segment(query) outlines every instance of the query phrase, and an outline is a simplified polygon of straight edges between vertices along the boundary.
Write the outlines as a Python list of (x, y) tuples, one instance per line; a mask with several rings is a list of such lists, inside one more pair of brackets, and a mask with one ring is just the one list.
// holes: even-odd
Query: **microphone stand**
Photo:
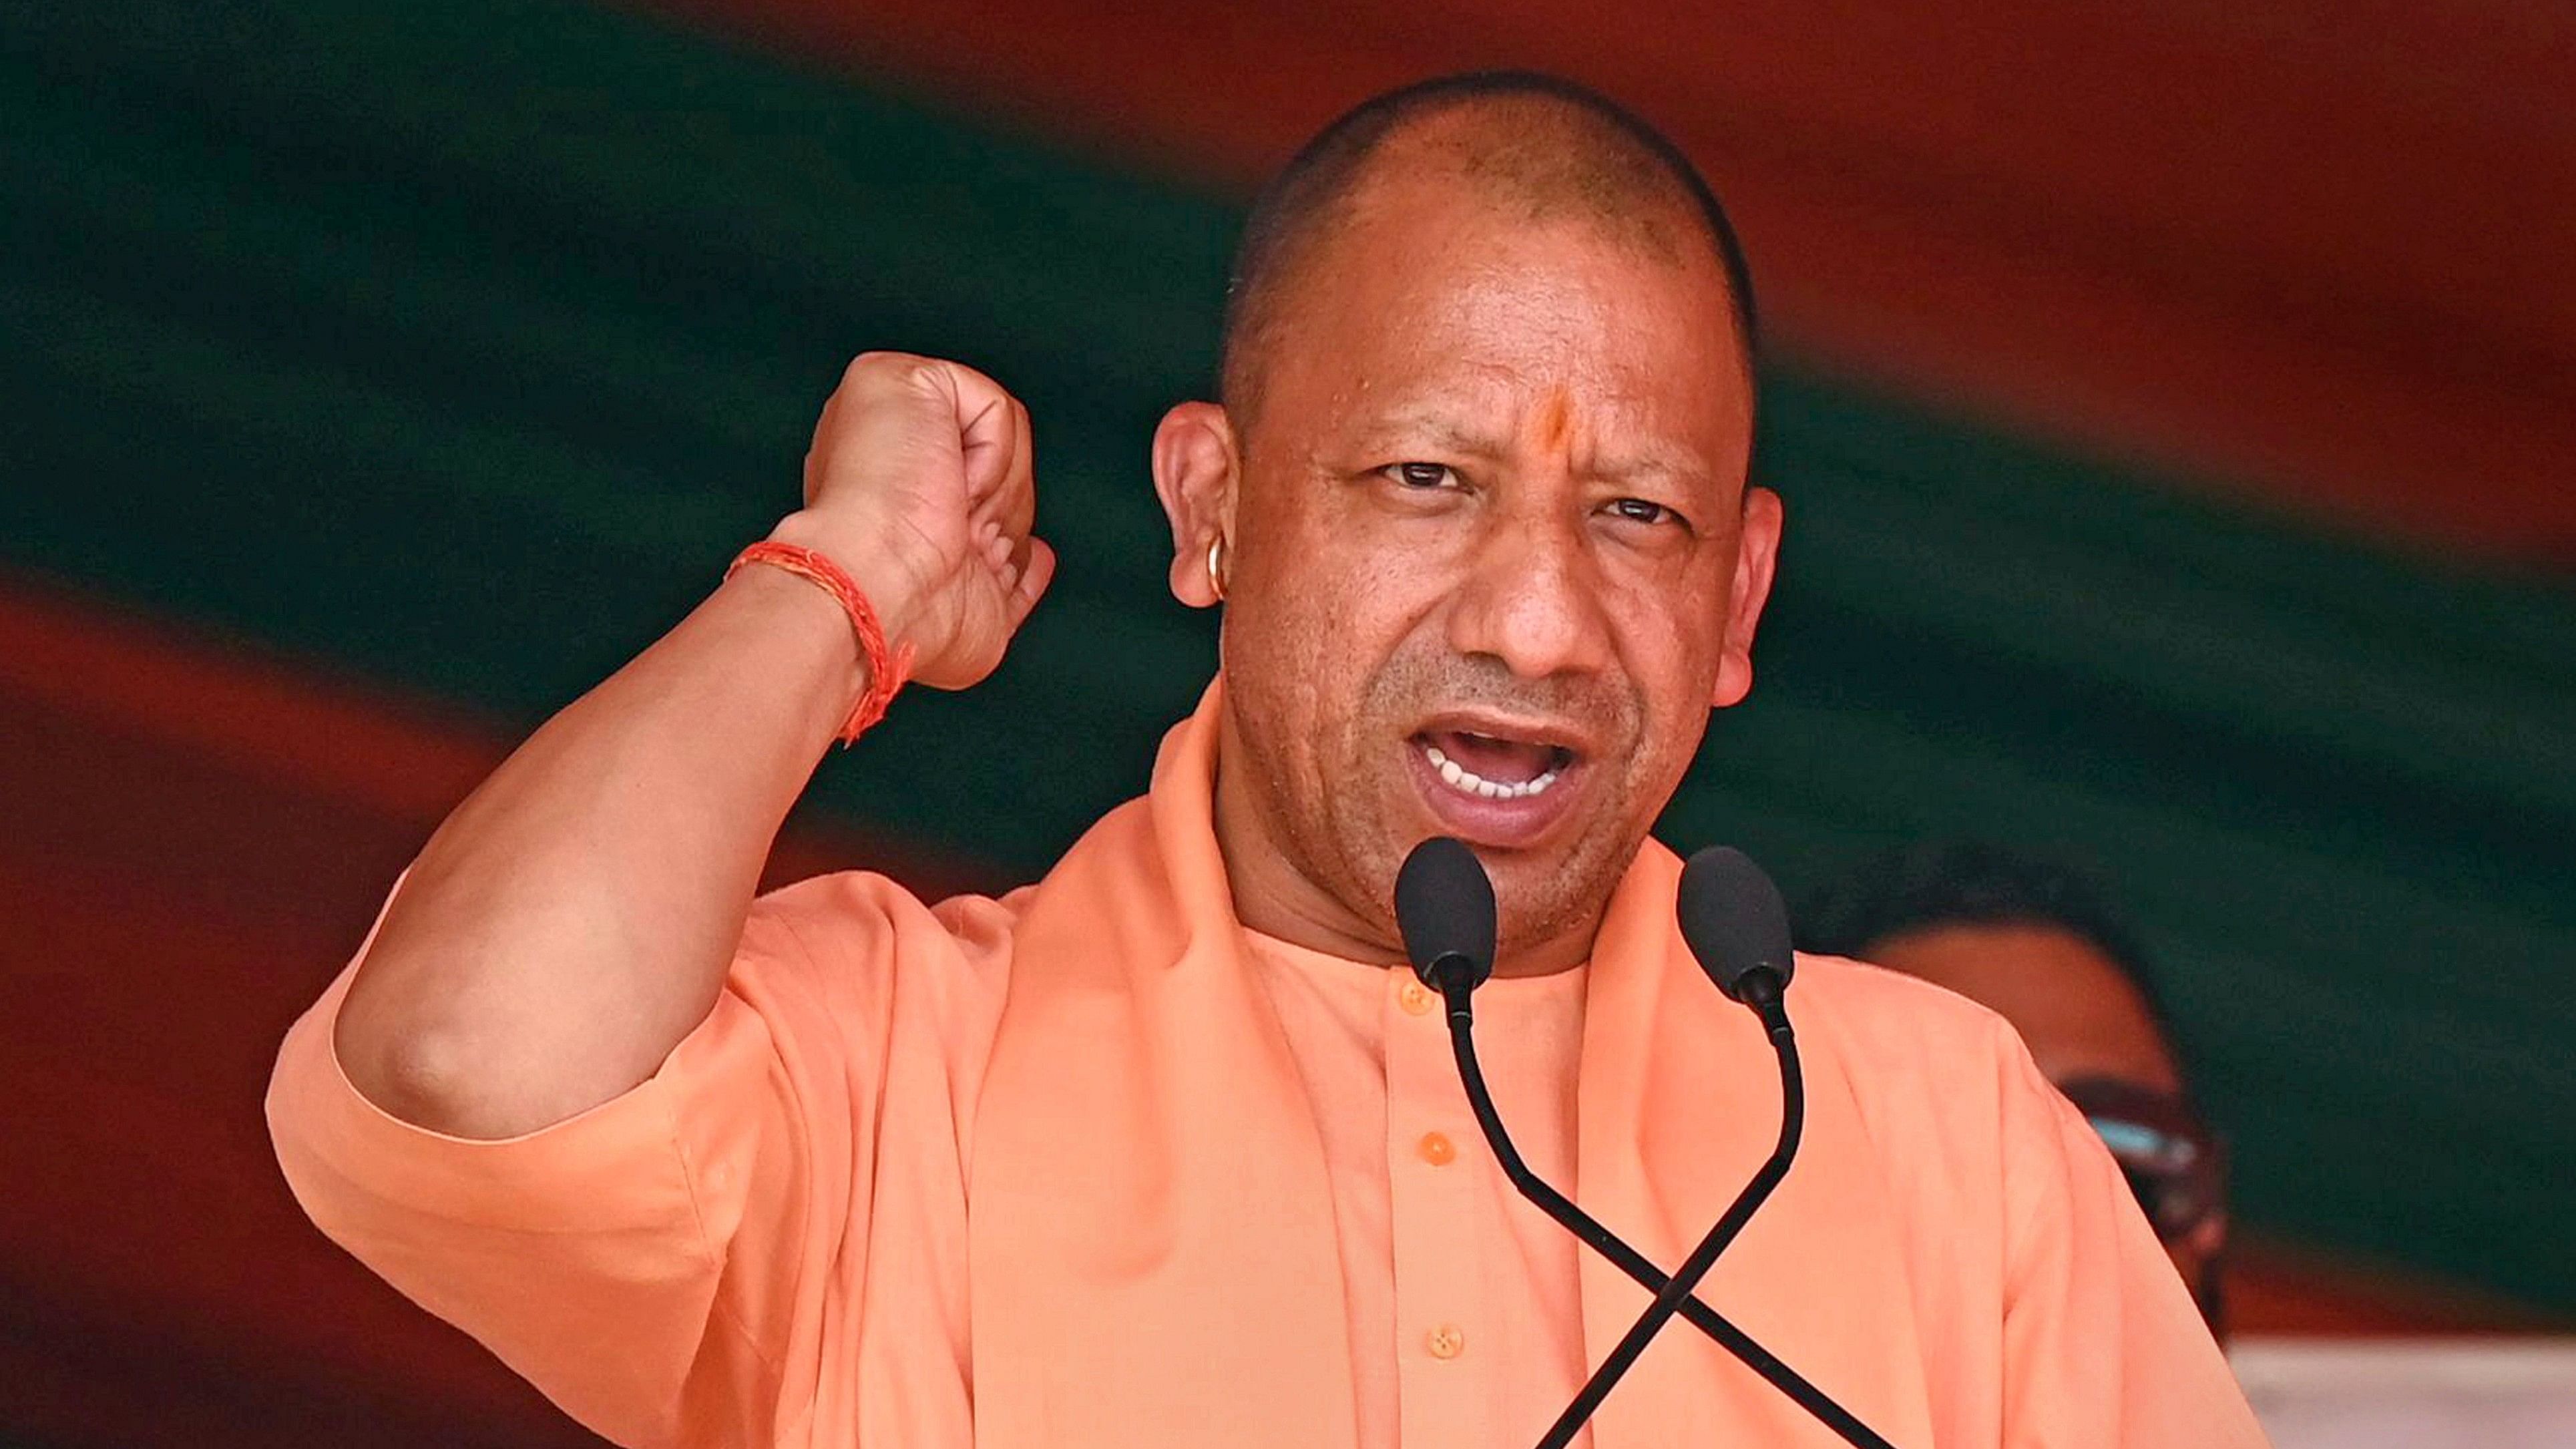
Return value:
[(1509, 1138), (1482, 1073), (1473, 1038), (1472, 983), (1466, 971), (1435, 967), (1458, 1071), (1479, 1128), (1516, 1191), (1656, 1297), (1644, 1314), (1596, 1371), (1539, 1445), (1541, 1449), (1563, 1449), (1651, 1339), (1677, 1313), (1857, 1449), (1893, 1449), (1892, 1445), (1696, 1296), (1695, 1287), (1786, 1172), (1803, 1126), (1803, 1084), (1784, 1006), (1775, 992), (1761, 1010), (1781, 1060), (1785, 1115), (1779, 1146), (1678, 1274), (1668, 1279), (1652, 1263), (1529, 1169)]

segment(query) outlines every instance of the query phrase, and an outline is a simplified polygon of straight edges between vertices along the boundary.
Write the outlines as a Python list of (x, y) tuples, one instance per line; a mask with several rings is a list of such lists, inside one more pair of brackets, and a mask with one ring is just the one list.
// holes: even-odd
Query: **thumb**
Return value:
[(1028, 540), (1028, 559), (1011, 588), (1008, 603), (1010, 627), (1016, 633), (1051, 583), (1058, 559), (1052, 546), (1033, 536)]

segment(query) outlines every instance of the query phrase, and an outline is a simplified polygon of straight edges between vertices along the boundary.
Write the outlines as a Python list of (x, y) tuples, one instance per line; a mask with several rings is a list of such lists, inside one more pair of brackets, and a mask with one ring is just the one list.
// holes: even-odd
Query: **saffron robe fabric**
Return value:
[[(425, 1308), (465, 1328), (582, 1422), (627, 1445), (1098, 1449), (1129, 1445), (1358, 1446), (1362, 1420), (1331, 1170), (1281, 1007), (1250, 961), (1210, 824), (1218, 689), (1195, 714), (1167, 738), (1149, 795), (1109, 814), (1035, 887), (926, 906), (883, 878), (849, 873), (792, 886), (756, 906), (719, 1003), (646, 1083), (588, 1112), (515, 1140), (468, 1142), (402, 1125), (350, 1088), (329, 1046), (345, 974), (287, 1036), (267, 1104), (287, 1180), (320, 1227)], [(2236, 1446), (2263, 1442), (2242, 1397), (2102, 1147), (1995, 1016), (1932, 987), (1851, 962), (1803, 958), (1791, 994), (1809, 1096), (1798, 1164), (1700, 1290), (1714, 1306), (1900, 1446)], [(1654, 1261), (1676, 1264), (1767, 1153), (1780, 1107), (1775, 1066), (1756, 1022), (1699, 974), (1673, 924), (1678, 859), (1649, 842), (1614, 894), (1585, 976), (1570, 1191)], [(1839, 1442), (1684, 1324), (1652, 1346), (1593, 1424), (1603, 1449), (1705, 1442), (1822, 1445)], [(1585, 1361), (1598, 1361), (1647, 1295), (1588, 1254), (1576, 1270)]]
[[(1332, 1199), (1358, 1415), (1358, 1449), (1525, 1445), (1557, 1417), (1588, 1374), (1581, 1320), (1579, 1242), (1515, 1194), (1480, 1133), (1460, 1086), (1441, 1003), (1407, 970), (1351, 962), (1250, 933), (1251, 961), (1277, 1008), (1319, 1129)], [(1491, 981), (1476, 994), (1479, 1054), (1489, 1087), (1523, 1157), (1548, 1182), (1573, 1180), (1575, 1084), (1588, 971), (1581, 967), (1551, 975)]]

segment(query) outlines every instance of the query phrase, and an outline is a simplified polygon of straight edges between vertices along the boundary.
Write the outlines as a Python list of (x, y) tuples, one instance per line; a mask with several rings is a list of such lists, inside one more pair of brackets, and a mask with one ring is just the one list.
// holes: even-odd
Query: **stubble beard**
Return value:
[[(1552, 861), (1509, 854), (1500, 860), (1498, 954), (1504, 961), (1595, 925), (1650, 828), (1652, 816), (1629, 822), (1635, 792), (1653, 785), (1632, 775), (1644, 743), (1642, 702), (1612, 685), (1582, 690), (1498, 678), (1474, 663), (1399, 653), (1363, 682), (1358, 707), (1338, 721), (1324, 720), (1305, 750), (1272, 748), (1280, 742), (1245, 718), (1240, 727), (1263, 814), (1279, 826), (1274, 839), (1298, 874), (1337, 904), (1387, 950), (1401, 952), (1392, 907), (1393, 880), (1405, 853), (1432, 827), (1405, 805), (1415, 787), (1396, 751), (1413, 748), (1404, 727), (1436, 708), (1478, 703), (1583, 720), (1600, 752), (1588, 765), (1604, 774), (1587, 785), (1598, 794), (1574, 838)], [(1270, 720), (1284, 717), (1261, 708), (1263, 701), (1245, 701)]]

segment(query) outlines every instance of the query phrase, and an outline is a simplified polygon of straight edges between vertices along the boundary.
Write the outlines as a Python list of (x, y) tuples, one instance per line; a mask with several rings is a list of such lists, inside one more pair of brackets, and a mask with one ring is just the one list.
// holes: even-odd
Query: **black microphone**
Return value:
[[(1783, 1100), (1782, 1123), (1776, 1147), (1731, 1205), (1583, 1386), (1541, 1446), (1561, 1449), (1690, 1295), (1786, 1174), (1797, 1152), (1803, 1128), (1804, 1096), (1799, 1057), (1784, 997), (1795, 966), (1787, 910), (1775, 885), (1747, 856), (1729, 847), (1710, 847), (1695, 854), (1685, 865), (1678, 889), (1677, 912), (1681, 932), (1696, 961), (1724, 994), (1753, 1010), (1762, 1020), (1779, 1064)], [(1891, 1449), (1887, 1442), (1828, 1396), (1799, 1380), (1795, 1385), (1756, 1366), (1768, 1381), (1851, 1444)]]
[(1794, 973), (1792, 934), (1784, 901), (1770, 879), (1751, 859), (1733, 848), (1713, 845), (1686, 861), (1676, 896), (1679, 928), (1697, 963), (1725, 995), (1754, 1009), (1772, 1030), (1786, 1031), (1784, 993)]
[[(1513, 1186), (1522, 1196), (1648, 1291), (1660, 1294), (1671, 1280), (1642, 1255), (1530, 1170), (1508, 1137), (1483, 1077), (1473, 1042), (1472, 991), (1491, 976), (1496, 936), (1496, 910), (1490, 880), (1470, 849), (1455, 839), (1437, 836), (1418, 845), (1400, 868), (1395, 894), (1399, 932), (1418, 977), (1444, 998), (1457, 1070), (1481, 1131)], [(1891, 1448), (1757, 1342), (1685, 1289), (1676, 1312), (1854, 1444), (1870, 1449)], [(1567, 1440), (1590, 1413), (1588, 1407), (1564, 1429)]]
[(1399, 932), (1417, 976), (1447, 1002), (1453, 1019), (1470, 1014), (1469, 994), (1491, 976), (1495, 954), (1498, 912), (1490, 879), (1468, 846), (1451, 837), (1434, 837), (1419, 843), (1402, 864), (1394, 887)]

